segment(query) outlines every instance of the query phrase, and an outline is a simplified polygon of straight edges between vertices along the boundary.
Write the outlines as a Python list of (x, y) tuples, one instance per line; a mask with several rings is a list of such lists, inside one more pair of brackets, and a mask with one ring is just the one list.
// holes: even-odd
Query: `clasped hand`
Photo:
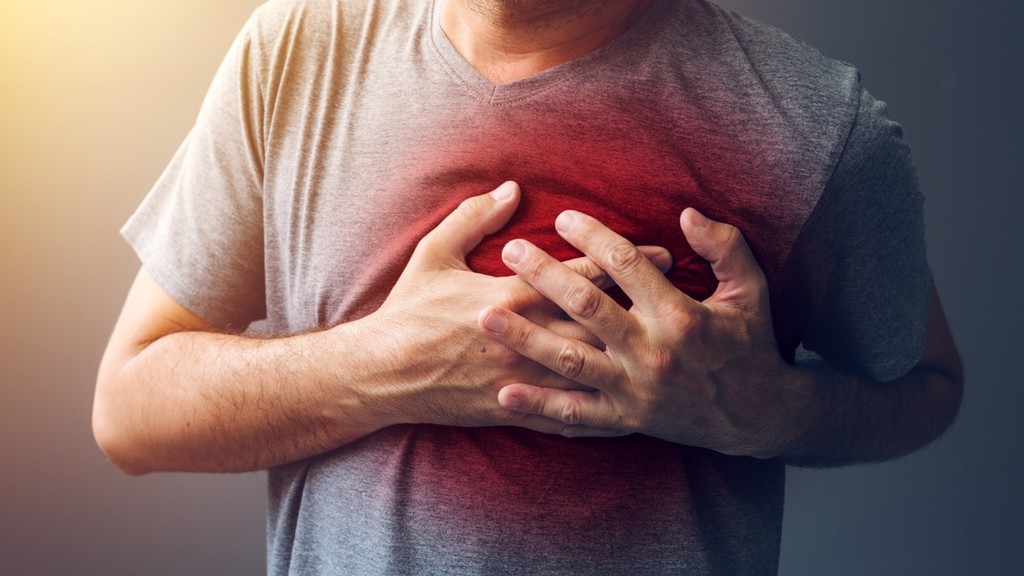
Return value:
[(509, 269), (559, 307), (597, 339), (587, 341), (556, 333), (503, 306), (487, 306), (477, 318), (481, 329), (506, 346), (586, 388), (569, 391), (522, 382), (503, 386), (497, 397), (504, 408), (547, 419), (546, 430), (555, 422), (564, 436), (603, 436), (642, 433), (679, 443), (708, 448), (727, 454), (772, 457), (799, 433), (791, 423), (797, 393), (788, 386), (790, 366), (781, 358), (773, 332), (766, 279), (739, 230), (732, 226), (712, 221), (691, 208), (680, 214), (681, 231), (697, 254), (709, 261), (719, 284), (713, 295), (699, 303), (677, 289), (634, 245), (587, 215), (571, 211), (560, 214), (555, 223), (558, 233), (606, 272), (634, 303), (627, 311), (588, 279), (523, 239), (507, 243), (502, 256)]
[[(507, 409), (498, 403), (498, 391), (508, 384), (524, 382), (550, 389), (583, 390), (586, 385), (553, 371), (497, 343), (478, 329), (476, 317), (481, 308), (494, 304), (549, 335), (600, 345), (580, 324), (566, 318), (556, 305), (517, 276), (495, 277), (472, 272), (465, 263), (466, 255), (487, 236), (505, 225), (518, 206), (521, 190), (510, 181), (488, 194), (468, 198), (418, 243), (403, 273), (381, 307), (360, 324), (368, 329), (360, 334), (374, 342), (384, 359), (363, 403), (376, 409), (374, 421), (380, 424), (427, 423), (457, 426), (516, 425), (547, 433), (560, 433), (562, 425), (545, 417)], [(607, 274), (590, 259), (583, 257), (559, 264), (583, 282), (596, 287), (608, 284)], [(671, 266), (670, 257), (663, 248), (648, 247), (639, 249), (659, 275)]]

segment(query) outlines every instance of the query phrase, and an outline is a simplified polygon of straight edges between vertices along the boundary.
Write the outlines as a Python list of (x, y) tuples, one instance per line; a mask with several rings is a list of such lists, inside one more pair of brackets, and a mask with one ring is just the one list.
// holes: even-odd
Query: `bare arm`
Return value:
[(933, 292), (929, 313), (926, 345), (920, 360), (906, 375), (890, 382), (875, 382), (865, 377), (842, 373), (822, 361), (802, 365), (790, 371), (791, 386), (804, 392), (800, 396), (802, 401), (789, 407), (791, 421), (803, 423), (804, 432), (793, 441), (772, 449), (788, 464), (817, 467), (883, 460), (902, 456), (923, 447), (941, 435), (955, 419), (961, 401), (963, 385), (963, 368), (937, 292)]
[[(260, 469), (315, 455), (345, 445), (384, 427), (401, 423), (431, 423), (467, 426), (532, 423), (531, 427), (555, 431), (544, 418), (507, 411), (497, 404), (497, 390), (509, 382), (528, 381), (557, 387), (577, 385), (491, 341), (476, 329), (476, 312), (489, 303), (502, 303), (557, 332), (584, 337), (576, 325), (566, 321), (536, 290), (515, 277), (497, 278), (471, 273), (465, 266), (465, 256), (484, 236), (503, 226), (518, 205), (519, 189), (507, 184), (491, 194), (471, 198), (419, 243), (406, 270), (380, 309), (362, 319), (318, 332), (295, 336), (264, 339), (219, 332), (168, 296), (143, 269), (135, 280), (102, 361), (97, 381), (92, 427), (99, 444), (117, 466), (135, 475), (157, 470), (236, 471)], [(586, 276), (596, 279), (603, 273), (584, 258), (569, 264)], [(663, 249), (659, 261), (668, 266)]]
[(368, 339), (358, 337), (360, 326), (354, 322), (330, 331), (286, 338), (260, 339), (216, 332), (211, 326), (169, 297), (143, 269), (135, 279), (99, 369), (93, 417), (94, 433), (99, 444), (115, 464), (130, 474), (161, 470), (243, 471), (261, 468), (308, 456), (352, 441), (389, 424), (398, 414), (374, 412), (365, 400), (372, 379), (371, 360), (377, 352), (365, 346)]
[(638, 256), (632, 244), (585, 215), (568, 213), (558, 217), (558, 233), (604, 268), (631, 298), (635, 306), (627, 312), (526, 241), (512, 241), (503, 254), (508, 265), (608, 345), (604, 350), (552, 333), (498, 306), (483, 310), (479, 324), (496, 339), (563, 374), (595, 388), (596, 392), (553, 390), (519, 383), (504, 388), (498, 396), (503, 406), (562, 422), (565, 435), (587, 435), (591, 429), (617, 429), (622, 433), (640, 432), (729, 454), (779, 459), (799, 465), (826, 466), (887, 459), (911, 452), (934, 439), (951, 424), (959, 406), (963, 371), (937, 296), (933, 295), (926, 348), (920, 362), (904, 378), (881, 384), (859, 375), (844, 374), (826, 365), (793, 367), (780, 357), (772, 330), (767, 284), (739, 231), (688, 210), (681, 217), (681, 227), (693, 249), (710, 262), (720, 285), (711, 298), (699, 303), (682, 294)]

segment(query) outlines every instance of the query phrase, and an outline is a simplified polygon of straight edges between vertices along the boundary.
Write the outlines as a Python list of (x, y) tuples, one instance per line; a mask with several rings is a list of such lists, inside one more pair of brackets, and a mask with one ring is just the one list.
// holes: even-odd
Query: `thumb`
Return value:
[(711, 220), (693, 208), (688, 208), (681, 213), (680, 224), (687, 241), (696, 253), (709, 262), (719, 285), (711, 299), (717, 300), (745, 299), (767, 297), (767, 282), (763, 273), (739, 229), (732, 225)]
[(420, 241), (416, 249), (420, 257), (427, 256), (434, 259), (448, 259), (459, 263), (461, 268), (465, 268), (465, 256), (481, 242), (486, 235), (496, 232), (507, 223), (518, 206), (521, 193), (519, 186), (514, 182), (508, 181), (489, 193), (471, 197), (465, 200)]

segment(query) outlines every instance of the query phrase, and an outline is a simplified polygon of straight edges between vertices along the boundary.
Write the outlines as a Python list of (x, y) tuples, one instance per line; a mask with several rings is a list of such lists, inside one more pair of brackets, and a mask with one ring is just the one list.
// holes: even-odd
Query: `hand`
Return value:
[(573, 211), (562, 213), (555, 222), (560, 235), (605, 270), (632, 300), (632, 309), (624, 309), (577, 272), (555, 260), (525, 240), (513, 240), (502, 252), (506, 265), (604, 343), (603, 347), (551, 331), (506, 307), (494, 304), (479, 314), (479, 326), (500, 343), (593, 390), (566, 390), (515, 382), (502, 388), (498, 396), (501, 406), (527, 414), (542, 416), (561, 425), (560, 433), (567, 436), (639, 432), (676, 442), (738, 455), (768, 456), (799, 433), (786, 415), (788, 366), (779, 354), (772, 327), (766, 279), (736, 227), (711, 221), (689, 208), (679, 218), (683, 234), (697, 254), (709, 261), (719, 284), (714, 295), (699, 303), (678, 290), (632, 244), (590, 217)]
[[(570, 320), (535, 289), (516, 276), (498, 278), (471, 272), (464, 258), (483, 238), (504, 226), (519, 204), (520, 188), (510, 181), (488, 194), (469, 198), (419, 242), (404, 272), (381, 307), (370, 316), (375, 341), (394, 354), (390, 366), (382, 366), (380, 393), (402, 400), (382, 403), (390, 409), (393, 423), (430, 423), (459, 426), (524, 425), (547, 432), (557, 432), (558, 425), (545, 418), (504, 409), (497, 402), (498, 389), (514, 382), (526, 382), (552, 389), (585, 389), (584, 385), (523, 357), (480, 333), (476, 326), (476, 312), (491, 304), (513, 312), (549, 333), (596, 345), (601, 345), (577, 323)], [(607, 275), (588, 258), (579, 258), (562, 264), (576, 276), (591, 285), (607, 283)], [(671, 262), (665, 249), (647, 248), (643, 249), (666, 270)]]

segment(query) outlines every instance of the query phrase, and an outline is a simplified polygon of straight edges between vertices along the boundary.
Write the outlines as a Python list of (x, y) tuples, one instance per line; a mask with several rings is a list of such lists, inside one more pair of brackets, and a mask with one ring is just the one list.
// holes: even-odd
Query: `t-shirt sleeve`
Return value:
[(918, 362), (924, 347), (933, 281), (927, 260), (923, 216), (923, 198), (908, 146), (903, 139), (902, 127), (888, 118), (885, 104), (861, 89), (859, 110), (825, 191), (801, 234), (804, 253), (799, 258), (818, 280), (809, 288), (806, 301), (813, 307), (803, 331), (802, 345), (837, 367), (859, 371), (877, 381), (889, 381), (906, 373)]
[(240, 329), (265, 316), (264, 259), (262, 183), (263, 165), (263, 104), (256, 46), (252, 38), (253, 20), (249, 21), (236, 39), (220, 67), (205, 98), (196, 123), (160, 178), (121, 232), (142, 261), (143, 266), (172, 298), (204, 319), (225, 329)]

